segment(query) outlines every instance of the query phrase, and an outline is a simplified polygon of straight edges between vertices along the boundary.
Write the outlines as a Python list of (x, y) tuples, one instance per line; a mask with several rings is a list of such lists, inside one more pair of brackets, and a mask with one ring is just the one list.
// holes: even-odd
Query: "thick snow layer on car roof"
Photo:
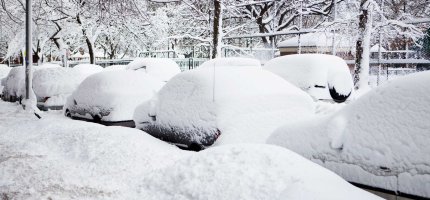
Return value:
[[(223, 68), (202, 68), (181, 73), (175, 77), (163, 87), (155, 98), (148, 103), (143, 104), (136, 109), (134, 119), (139, 129), (139, 122), (151, 122), (164, 127), (173, 127), (186, 130), (194, 130), (200, 134), (192, 135), (197, 138), (204, 137), (209, 133), (219, 129), (221, 133), (218, 144), (250, 142), (265, 142), (266, 138), (271, 132), (285, 121), (293, 121), (306, 117), (314, 112), (314, 105), (312, 100), (306, 93), (279, 77), (265, 70), (249, 68), (245, 70), (241, 68)], [(152, 122), (148, 114), (156, 115), (156, 122)]]
[(112, 65), (107, 67), (106, 67), (102, 70), (107, 71), (123, 70), (126, 70), (127, 66), (128, 65)]
[(199, 153), (184, 151), (150, 136), (139, 130), (120, 127), (107, 127), (96, 124), (67, 119), (53, 112), (43, 113), (42, 119), (38, 119), (31, 113), (23, 111), (19, 105), (0, 101), (0, 170), (0, 192), (3, 197), (10, 199), (161, 199), (286, 199), (376, 199), (376, 197), (351, 185), (332, 173), (288, 150), (267, 145), (249, 146), (226, 146), (203, 151)]
[(152, 76), (153, 76), (161, 80), (166, 82), (170, 80), (172, 77), (181, 72), (180, 68), (176, 62), (170, 59), (164, 58), (137, 58), (127, 65), (127, 69), (132, 70), (141, 70)]
[(158, 170), (146, 176), (143, 182), (142, 194), (144, 199), (260, 199), (331, 199), (378, 199), (380, 198), (356, 188), (333, 173), (286, 149), (267, 145), (238, 145), (232, 146), (227, 146), (212, 148), (192, 155), (180, 160), (172, 165)]
[(111, 111), (109, 115), (103, 117), (103, 120), (112, 121), (131, 120), (135, 107), (139, 104), (150, 99), (163, 85), (163, 82), (148, 75), (143, 72), (137, 71), (123, 70), (125, 71), (105, 71), (91, 75), (83, 81), (72, 95), (71, 98), (76, 101), (78, 107), (84, 107), (91, 110), (97, 109), (93, 111), (96, 113), (98, 109), (107, 109)]
[(81, 80), (77, 76), (75, 71), (69, 68), (44, 68), (46, 69), (41, 69), (34, 72), (33, 77), (33, 89), (37, 97), (45, 98), (43, 97), (50, 97), (60, 95), (69, 94), (73, 92), (79, 84)]
[(335, 114), (293, 124), (289, 123), (275, 131), (267, 142), (288, 148), (308, 158), (322, 161), (321, 164), (333, 170), (343, 176), (347, 180), (369, 185), (421, 196), (430, 197), (429, 185), (430, 181), (430, 93), (430, 72), (422, 72), (397, 78), (370, 91), (350, 104), (345, 106)]
[(200, 65), (199, 68), (216, 67), (250, 67), (261, 68), (261, 63), (259, 60), (251, 58), (250, 58), (231, 57), (227, 58), (218, 58), (209, 60)]
[(315, 88), (315, 86), (334, 87), (339, 94), (347, 95), (350, 93), (353, 86), (352, 77), (350, 74), (349, 69), (344, 60), (336, 56), (321, 54), (298, 54), (296, 55), (291, 55), (274, 58), (266, 63), (263, 68), (272, 72), (282, 77), (293, 84), (309, 93), (313, 96), (320, 97), (324, 99), (329, 98), (330, 100), (330, 95), (327, 89)]

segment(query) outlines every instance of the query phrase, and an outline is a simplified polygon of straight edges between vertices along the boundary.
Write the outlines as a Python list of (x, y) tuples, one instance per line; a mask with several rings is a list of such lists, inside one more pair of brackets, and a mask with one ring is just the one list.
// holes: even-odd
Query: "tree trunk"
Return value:
[(222, 29), (222, 10), (221, 6), (222, 0), (214, 0), (214, 18), (213, 23), (214, 21), (213, 30), (213, 43), (212, 58), (220, 57), (221, 53), (221, 43), (222, 35), (221, 37)]
[[(93, 44), (88, 36), (87, 37), (86, 31), (83, 27), (82, 30), (82, 31), (84, 38), (85, 36), (85, 40), (89, 51), (90, 60), (90, 64), (95, 64), (95, 58)], [(78, 24), (82, 26), (82, 22), (80, 18), (80, 17), (79, 13), (76, 18), (76, 19), (78, 23)]]
[(369, 70), (370, 48), (370, 41), (372, 25), (372, 19), (370, 14), (371, 10), (369, 7), (367, 0), (361, 0), (360, 9), (361, 7), (361, 13), (359, 16), (359, 24), (358, 31), (359, 37), (356, 44), (356, 56), (355, 60), (354, 81), (354, 86), (356, 90), (361, 89), (364, 87), (368, 87), (369, 75)]

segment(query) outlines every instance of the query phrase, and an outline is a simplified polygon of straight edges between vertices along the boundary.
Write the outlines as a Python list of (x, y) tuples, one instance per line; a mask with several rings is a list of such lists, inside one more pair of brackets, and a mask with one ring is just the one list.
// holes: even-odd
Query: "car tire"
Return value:
[(65, 114), (66, 117), (71, 118), (72, 118), (71, 112), (68, 110), (70, 109), (66, 109)]
[(341, 94), (336, 91), (335, 87), (333, 87), (329, 86), (329, 91), (330, 95), (335, 102), (338, 103), (342, 103), (346, 101), (349, 97), (350, 96), (352, 91), (351, 91), (346, 95)]
[(199, 151), (203, 150), (204, 148), (201, 144), (193, 143), (191, 143), (188, 147), (189, 150), (198, 152)]

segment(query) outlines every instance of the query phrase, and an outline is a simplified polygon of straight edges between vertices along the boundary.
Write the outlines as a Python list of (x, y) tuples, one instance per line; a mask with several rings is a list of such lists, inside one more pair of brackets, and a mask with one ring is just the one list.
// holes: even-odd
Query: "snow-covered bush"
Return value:
[(147, 74), (157, 78), (165, 82), (169, 81), (172, 77), (181, 72), (179, 65), (174, 61), (170, 59), (164, 58), (137, 58), (127, 65), (127, 69), (130, 70), (136, 70), (146, 72)]
[(349, 181), (409, 194), (430, 197), (429, 185), (430, 181), (430, 84), (430, 72), (422, 72), (398, 78), (382, 85), (370, 91), (334, 114), (293, 124), (289, 123), (275, 131), (267, 142), (285, 147), (313, 160), (334, 171)]
[(66, 115), (90, 119), (106, 121), (123, 121), (132, 120), (133, 112), (137, 105), (149, 99), (162, 87), (163, 83), (157, 79), (151, 77), (143, 72), (137, 71), (124, 70), (122, 71), (106, 71), (94, 74), (84, 80), (67, 100), (67, 102), (64, 108)]
[(321, 54), (298, 54), (296, 55), (291, 55), (274, 58), (266, 63), (263, 68), (272, 72), (280, 76), (308, 93), (316, 99), (332, 99), (337, 102), (343, 102), (350, 96), (353, 90), (353, 81), (348, 67), (344, 60), (336, 56)]
[(314, 105), (312, 99), (307, 94), (278, 76), (264, 70), (251, 68), (247, 69), (230, 67), (220, 68), (202, 68), (181, 73), (168, 82), (153, 99), (140, 105), (136, 110), (134, 116), (135, 126), (155, 136), (171, 142), (189, 146), (198, 145), (211, 146), (217, 139), (217, 144), (236, 143), (264, 143), (270, 133), (285, 121), (294, 121), (305, 117), (314, 112)]
[(246, 67), (257, 68), (261, 68), (261, 64), (259, 60), (250, 58), (230, 57), (226, 58), (217, 58), (209, 60), (203, 63), (199, 68), (216, 67)]

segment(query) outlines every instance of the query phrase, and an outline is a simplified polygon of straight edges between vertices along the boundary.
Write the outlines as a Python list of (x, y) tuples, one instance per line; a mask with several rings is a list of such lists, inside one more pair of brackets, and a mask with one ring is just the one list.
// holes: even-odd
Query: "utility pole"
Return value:
[(25, 58), (26, 56), (25, 75), (25, 88), (26, 90), (25, 95), (25, 99), (29, 102), (32, 88), (32, 61), (33, 63), (32, 54), (32, 1), (30, 0), (26, 0), (26, 49), (26, 53)]
[[(336, 55), (336, 49), (335, 45), (336, 37), (336, 30), (333, 28), (332, 45), (332, 55)], [(337, 13), (337, 8), (336, 4), (337, 4), (336, 0), (334, 0), (333, 3), (333, 25), (334, 27), (334, 23), (336, 23)]]
[[(303, 0), (299, 0), (300, 4), (299, 19), (299, 30), (300, 32), (302, 28), (303, 16)], [(299, 32), (298, 39), (298, 54), (301, 54), (301, 35)]]

